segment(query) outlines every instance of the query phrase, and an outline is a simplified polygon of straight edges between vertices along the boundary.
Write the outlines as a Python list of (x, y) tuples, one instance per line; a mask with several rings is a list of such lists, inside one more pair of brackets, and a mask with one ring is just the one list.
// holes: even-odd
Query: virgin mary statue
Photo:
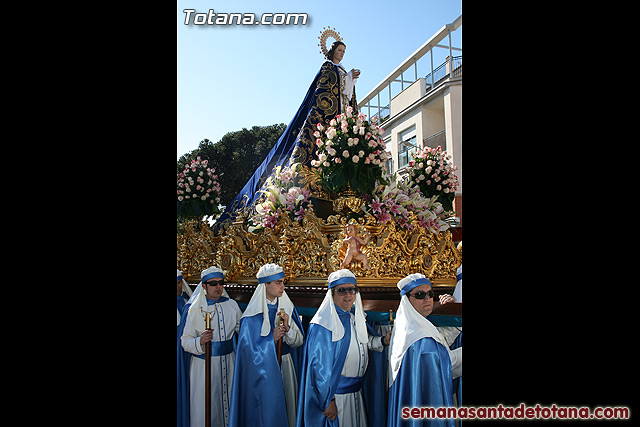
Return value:
[[(346, 71), (341, 63), (347, 47), (334, 30), (325, 30), (320, 38), (326, 60), (322, 65), (310, 86), (297, 112), (277, 142), (240, 192), (229, 204), (215, 225), (215, 230), (218, 232), (229, 227), (239, 212), (251, 208), (255, 203), (266, 180), (277, 166), (292, 166), (299, 163), (298, 174), (305, 186), (312, 187), (315, 180), (310, 163), (313, 157), (315, 147), (313, 134), (317, 129), (318, 122), (326, 128), (331, 120), (351, 105), (357, 114), (355, 83), (360, 74), (359, 70)], [(324, 45), (328, 35), (336, 39), (328, 51)]]

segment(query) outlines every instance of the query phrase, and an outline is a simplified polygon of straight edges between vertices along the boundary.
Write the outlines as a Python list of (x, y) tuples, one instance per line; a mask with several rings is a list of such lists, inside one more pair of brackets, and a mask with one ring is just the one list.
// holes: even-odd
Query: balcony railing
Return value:
[[(450, 72), (449, 73), (448, 61), (446, 61), (433, 70), (433, 87), (436, 87), (441, 82), (449, 76)], [(453, 73), (451, 73), (453, 77), (462, 77), (462, 56), (453, 57), (452, 65), (453, 67)], [(427, 89), (426, 88), (427, 94), (431, 89), (432, 83), (431, 72), (425, 76), (426, 85)]]
[(441, 146), (444, 152), (446, 149), (446, 132), (443, 128), (443, 130), (439, 131), (428, 137), (423, 139), (423, 147), (437, 148), (437, 146)]
[[(445, 61), (433, 70), (433, 87), (431, 77), (432, 73), (430, 73), (425, 76), (426, 90), (425, 94), (428, 93), (443, 82), (451, 75), (453, 77), (462, 77), (462, 56), (455, 56), (452, 61), (453, 71), (454, 72), (450, 73), (447, 59)], [(385, 106), (381, 106), (378, 113), (372, 115), (372, 117), (378, 117), (380, 124), (390, 117), (390, 103)], [(378, 106), (371, 106), (372, 109)]]

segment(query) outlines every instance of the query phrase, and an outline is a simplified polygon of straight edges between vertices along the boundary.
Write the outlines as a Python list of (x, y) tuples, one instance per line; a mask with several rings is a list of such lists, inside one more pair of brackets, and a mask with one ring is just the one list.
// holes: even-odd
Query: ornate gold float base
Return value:
[[(266, 263), (277, 263), (283, 267), (288, 285), (319, 286), (326, 285), (328, 275), (339, 268), (342, 261), (338, 255), (345, 236), (345, 226), (348, 220), (343, 211), (328, 217), (326, 221), (317, 217), (311, 207), (300, 224), (284, 215), (273, 230), (268, 228), (257, 232), (251, 232), (245, 219), (240, 216), (221, 236), (215, 236), (207, 224), (195, 219), (185, 222), (184, 232), (177, 239), (177, 266), (190, 283), (198, 283), (202, 269), (215, 265), (225, 270), (226, 282), (255, 284), (257, 270)], [(364, 286), (395, 287), (400, 279), (411, 273), (421, 273), (428, 277), (435, 286), (455, 286), (455, 273), (462, 260), (454, 245), (449, 230), (435, 234), (421, 227), (417, 227), (411, 233), (397, 227), (392, 220), (381, 226), (373, 216), (366, 214), (357, 219), (360, 236), (367, 230), (372, 234), (369, 244), (360, 248), (367, 256), (371, 270), (364, 270), (359, 261), (353, 261), (348, 268), (358, 277), (358, 283)], [(355, 202), (346, 200), (341, 207), (350, 207)]]

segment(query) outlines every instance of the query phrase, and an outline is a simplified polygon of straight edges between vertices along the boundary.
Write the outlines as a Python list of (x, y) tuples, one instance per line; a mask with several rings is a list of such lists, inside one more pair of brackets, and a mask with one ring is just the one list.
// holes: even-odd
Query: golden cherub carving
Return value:
[(348, 268), (350, 263), (354, 260), (361, 261), (363, 269), (367, 270), (371, 270), (368, 264), (367, 256), (361, 250), (361, 246), (366, 246), (369, 242), (371, 235), (367, 230), (364, 240), (358, 236), (358, 224), (350, 223), (345, 226), (346, 237), (343, 240), (343, 244), (340, 249), (339, 254), (343, 261), (340, 268)]

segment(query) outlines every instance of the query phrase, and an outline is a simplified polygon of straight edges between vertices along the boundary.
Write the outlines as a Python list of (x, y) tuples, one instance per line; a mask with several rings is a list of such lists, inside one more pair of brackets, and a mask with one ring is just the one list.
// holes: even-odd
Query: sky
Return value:
[[(290, 122), (324, 60), (318, 45), (322, 27), (336, 28), (347, 47), (342, 63), (347, 70), (354, 68), (362, 70), (356, 85), (358, 101), (362, 98), (403, 61), (444, 25), (452, 22), (462, 14), (461, 0), (388, 1), (346, 2), (308, 2), (289, 0), (239, 0), (227, 1), (177, 0), (177, 158), (194, 149), (205, 138), (217, 143), (226, 133), (252, 127)], [(210, 8), (216, 13), (253, 13), (258, 21), (264, 13), (304, 13), (308, 15), (306, 25), (194, 25), (195, 13), (208, 13)], [(418, 63), (418, 76), (423, 77), (430, 72), (428, 56)], [(434, 67), (440, 64), (448, 53), (448, 49), (434, 49)], [(462, 47), (462, 27), (452, 35), (453, 46)], [(194, 9), (189, 25), (185, 25), (186, 9)], [(400, 91), (398, 83), (393, 95)]]

